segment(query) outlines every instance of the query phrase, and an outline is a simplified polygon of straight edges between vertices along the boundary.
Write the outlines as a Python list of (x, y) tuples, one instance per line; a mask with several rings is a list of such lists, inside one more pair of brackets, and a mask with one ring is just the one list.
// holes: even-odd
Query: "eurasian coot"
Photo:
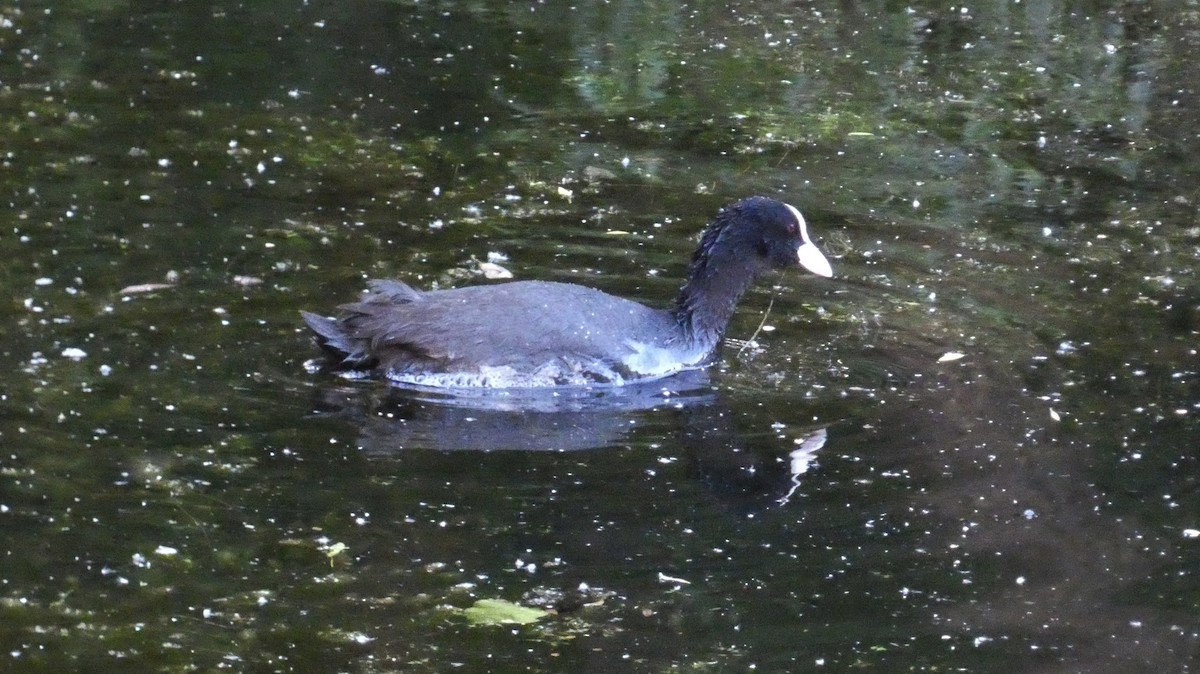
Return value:
[(373, 280), (361, 301), (340, 306), (343, 315), (335, 320), (308, 312), (301, 312), (334, 369), (381, 375), (400, 383), (448, 387), (542, 387), (572, 385), (619, 385), (710, 365), (741, 295), (758, 275), (769, 269), (799, 265), (819, 276), (832, 277), (831, 266), (808, 236), (805, 220), (795, 207), (766, 197), (750, 197), (722, 209), (704, 233), (691, 262), (688, 278), (670, 309), (655, 309), (584, 286), (557, 282), (523, 281), (422, 292), (395, 280)]

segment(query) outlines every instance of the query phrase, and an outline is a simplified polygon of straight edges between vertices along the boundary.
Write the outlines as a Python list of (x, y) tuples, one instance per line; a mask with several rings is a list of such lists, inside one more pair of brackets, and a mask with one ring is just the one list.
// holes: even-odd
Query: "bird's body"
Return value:
[[(566, 385), (619, 384), (640, 378), (659, 377), (700, 365), (708, 350), (697, 347), (681, 360), (669, 358), (668, 348), (689, 351), (670, 313), (574, 284), (537, 281), (526, 281), (426, 292), (418, 291), (398, 281), (374, 281), (363, 301), (342, 307), (353, 314), (353, 333), (336, 321), (306, 312), (305, 320), (335, 353), (345, 356), (344, 364), (377, 371), (398, 382), (439, 386), (536, 387)], [(496, 327), (486, 332), (472, 328), (480, 323)]]
[(755, 196), (724, 209), (705, 233), (692, 262), (689, 277), (671, 310), (656, 309), (576, 284), (536, 281), (523, 281), (422, 292), (398, 281), (374, 281), (361, 301), (341, 306), (344, 315), (336, 320), (306, 312), (302, 315), (337, 369), (375, 373), (401, 383), (451, 387), (538, 387), (605, 384), (618, 385), (705, 366), (711, 362), (739, 298), (757, 275), (768, 268), (800, 264), (820, 275), (830, 276), (829, 265), (807, 236), (804, 220), (793, 206)]

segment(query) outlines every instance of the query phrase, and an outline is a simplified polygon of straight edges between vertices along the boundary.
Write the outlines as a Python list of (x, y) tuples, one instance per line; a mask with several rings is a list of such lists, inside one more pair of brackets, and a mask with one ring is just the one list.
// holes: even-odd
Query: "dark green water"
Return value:
[[(11, 366), (0, 384), (0, 666), (9, 672), (719, 672), (878, 671), (1067, 672), (1194, 671), (1200, 658), (1200, 187), (1200, 11), (1191, 3), (728, 3), (126, 2), (20, 2), (0, 7), (0, 285), (6, 290), (0, 350)], [(722, 204), (758, 192), (798, 205), (836, 268), (832, 281), (782, 272), (748, 295), (729, 333), (756, 342), (730, 344), (702, 394), (459, 405), (305, 372), (315, 349), (300, 327), (298, 309), (329, 311), (375, 277), (398, 277), (420, 287), (483, 283), (477, 264), (497, 252), (518, 278), (575, 281), (661, 306), (674, 296), (697, 232)], [(523, 627), (472, 624), (463, 610), (482, 598), (562, 610)], [(790, 452), (820, 428), (828, 437), (805, 474), (790, 475)]]

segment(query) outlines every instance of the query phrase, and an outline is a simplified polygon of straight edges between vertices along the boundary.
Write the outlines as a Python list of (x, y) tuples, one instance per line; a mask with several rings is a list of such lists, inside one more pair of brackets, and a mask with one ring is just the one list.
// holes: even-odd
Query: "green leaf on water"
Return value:
[(478, 625), (529, 624), (537, 621), (549, 615), (547, 611), (523, 606), (499, 599), (480, 599), (472, 606), (464, 610), (465, 615), (471, 623)]

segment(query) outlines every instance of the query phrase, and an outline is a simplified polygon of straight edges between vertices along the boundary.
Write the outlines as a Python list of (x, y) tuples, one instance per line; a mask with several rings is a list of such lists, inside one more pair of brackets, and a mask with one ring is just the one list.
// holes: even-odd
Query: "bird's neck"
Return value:
[(736, 308), (737, 303), (759, 272), (749, 259), (741, 259), (720, 250), (710, 251), (701, 249), (693, 260), (688, 280), (679, 291), (673, 312), (690, 342), (706, 351), (715, 348), (723, 336)]

